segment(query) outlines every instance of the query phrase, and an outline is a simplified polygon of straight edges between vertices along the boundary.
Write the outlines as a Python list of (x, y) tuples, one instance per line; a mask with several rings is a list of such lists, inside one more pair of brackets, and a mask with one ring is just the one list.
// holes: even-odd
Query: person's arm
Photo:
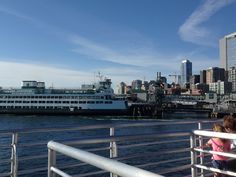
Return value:
[(206, 142), (205, 146), (210, 147), (212, 144), (212, 140), (210, 138), (207, 143)]

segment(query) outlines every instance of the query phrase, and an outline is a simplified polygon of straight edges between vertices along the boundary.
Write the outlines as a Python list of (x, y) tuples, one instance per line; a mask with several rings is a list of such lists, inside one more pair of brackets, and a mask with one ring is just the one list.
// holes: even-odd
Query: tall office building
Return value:
[(225, 81), (225, 69), (223, 68), (214, 67), (210, 67), (210, 68), (206, 70), (206, 84), (215, 83), (213, 82), (221, 81)]
[(190, 78), (192, 75), (192, 62), (191, 62), (188, 60), (183, 60), (181, 64), (181, 73), (180, 71), (181, 75), (181, 83), (184, 87), (185, 84), (190, 82)]
[(140, 80), (136, 80), (132, 81), (132, 89), (137, 90), (141, 90), (142, 85), (142, 81)]
[(190, 78), (190, 88), (192, 89), (197, 88), (194, 86), (198, 83), (199, 85), (200, 81), (200, 75), (192, 75)]
[(229, 67), (234, 67), (236, 64), (236, 32), (235, 32), (228, 35), (221, 39), (220, 40), (219, 44), (220, 52), (221, 67), (225, 69), (227, 71), (231, 68)]
[(232, 92), (236, 93), (236, 68), (234, 67), (230, 67), (228, 73), (228, 81), (231, 82), (232, 82)]
[(201, 70), (200, 73), (200, 83), (202, 84), (206, 84), (206, 70)]

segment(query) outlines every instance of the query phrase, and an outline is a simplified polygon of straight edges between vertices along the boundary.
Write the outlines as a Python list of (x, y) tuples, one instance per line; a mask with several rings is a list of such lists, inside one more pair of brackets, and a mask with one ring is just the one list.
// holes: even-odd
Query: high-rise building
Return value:
[(200, 73), (200, 84), (206, 84), (206, 70), (201, 70)]
[(192, 75), (192, 62), (191, 62), (188, 60), (183, 60), (181, 64), (181, 73), (180, 71), (181, 75), (181, 84), (184, 85), (185, 85), (185, 84), (190, 82), (190, 78)]
[(228, 73), (228, 81), (231, 82), (232, 82), (232, 92), (234, 92), (235, 94), (236, 90), (236, 68), (234, 67), (230, 67)]
[(220, 52), (221, 67), (225, 69), (227, 71), (231, 68), (229, 67), (234, 67), (236, 64), (236, 49), (235, 51), (236, 45), (236, 32), (235, 32), (228, 35), (221, 39), (220, 40), (219, 44)]
[(141, 90), (142, 85), (142, 81), (140, 80), (136, 80), (132, 81), (132, 89), (137, 90)]
[(200, 83), (200, 75), (192, 75), (190, 78), (190, 88), (192, 89), (197, 88), (194, 86), (198, 83)]
[(223, 68), (214, 67), (210, 67), (210, 68), (206, 70), (206, 84), (215, 83), (213, 82), (221, 81), (225, 81), (225, 69)]
[(209, 91), (214, 92), (220, 95), (222, 95), (226, 94), (231, 93), (232, 89), (232, 83), (227, 81), (220, 81), (219, 79), (219, 81), (212, 83), (209, 84)]

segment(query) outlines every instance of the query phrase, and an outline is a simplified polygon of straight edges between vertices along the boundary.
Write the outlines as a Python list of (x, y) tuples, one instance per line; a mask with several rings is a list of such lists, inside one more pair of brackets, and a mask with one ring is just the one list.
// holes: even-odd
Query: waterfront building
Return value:
[(126, 85), (125, 88), (125, 94), (129, 94), (131, 92), (132, 88), (132, 86), (128, 85)]
[(232, 89), (232, 83), (227, 81), (216, 81), (218, 82), (209, 83), (209, 91), (217, 93), (219, 95), (224, 95), (230, 93), (231, 93)]
[(142, 90), (143, 90), (147, 91), (149, 87), (149, 85), (148, 81), (143, 81), (143, 83), (141, 89)]
[(198, 83), (200, 83), (200, 75), (192, 75), (190, 78), (190, 87), (191, 89), (195, 89), (196, 87), (194, 86)]
[(236, 63), (236, 49), (235, 51), (236, 45), (236, 32), (234, 32), (222, 38), (219, 43), (220, 53), (221, 67), (225, 69), (227, 71), (231, 68), (229, 67), (234, 67)]
[(202, 94), (210, 92), (209, 91), (209, 85), (204, 83), (199, 83), (201, 84), (196, 84), (196, 87), (199, 91), (200, 89)]
[(132, 85), (131, 83), (132, 89), (137, 90), (141, 90), (142, 85), (142, 81), (140, 80), (136, 80), (132, 81)]
[(228, 81), (231, 82), (232, 82), (232, 92), (236, 92), (236, 68), (234, 67), (230, 67), (229, 71), (228, 72)]
[(206, 84), (206, 70), (201, 70), (200, 73), (200, 84)]
[(192, 76), (192, 62), (191, 62), (188, 60), (183, 60), (181, 64), (181, 85), (184, 86), (185, 84), (190, 82), (190, 76)]
[(221, 81), (225, 81), (226, 80), (225, 77), (226, 79), (225, 74), (226, 76), (225, 71), (225, 69), (223, 68), (214, 67), (210, 67), (210, 68), (206, 70), (206, 84), (208, 84), (216, 82), (219, 80)]
[(118, 94), (125, 94), (125, 92), (126, 84), (123, 82), (121, 82), (118, 88)]

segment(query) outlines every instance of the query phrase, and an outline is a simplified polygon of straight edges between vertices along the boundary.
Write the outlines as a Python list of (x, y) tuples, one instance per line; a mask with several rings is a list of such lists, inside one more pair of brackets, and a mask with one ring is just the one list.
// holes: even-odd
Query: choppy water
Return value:
[[(162, 119), (131, 119), (127, 117), (95, 117), (65, 116), (22, 116), (4, 115), (0, 115), (0, 130), (35, 128), (58, 127), (72, 126), (74, 127), (77, 126), (93, 125), (106, 124), (120, 124), (126, 123), (130, 124), (140, 122), (144, 122), (183, 121), (187, 121), (206, 120), (206, 115), (188, 114), (177, 115), (176, 113), (172, 115), (166, 115), (164, 120)], [(109, 135), (109, 130), (104, 130), (72, 132), (44, 133), (35, 133), (29, 134), (19, 135), (19, 145), (21, 144), (37, 142), (46, 142), (50, 140), (54, 140), (58, 141), (65, 140), (95, 136), (105, 136)], [(133, 134), (134, 132), (138, 134), (147, 133), (158, 133), (178, 131), (190, 131), (198, 127), (195, 125), (189, 125), (181, 126), (173, 124), (173, 125), (144, 128), (126, 128), (121, 129), (116, 132), (117, 135)], [(141, 148), (135, 148), (131, 149), (119, 150), (119, 156), (123, 156), (130, 155), (134, 153), (140, 153), (153, 152), (153, 150), (170, 149), (179, 145), (175, 144), (171, 144), (167, 146), (154, 146), (146, 147), (145, 149)], [(46, 145), (43, 145), (32, 148), (22, 147), (18, 147), (18, 153), (20, 157), (24, 157), (32, 155), (47, 154), (47, 149)], [(31, 168), (35, 166), (40, 167), (47, 167), (47, 158), (44, 159), (31, 161), (25, 160), (19, 162), (19, 170), (23, 170)], [(11, 143), (11, 140), (9, 136), (1, 136), (0, 134), (0, 163), (2, 159), (10, 158), (10, 150), (6, 148), (1, 146), (2, 145)], [(142, 159), (136, 159), (132, 161), (128, 161), (126, 162), (135, 165), (141, 164), (145, 159), (148, 163), (154, 160), (149, 157), (146, 159), (142, 157)], [(18, 175), (27, 177), (30, 176), (34, 177), (41, 176), (47, 176), (45, 172), (40, 172), (36, 174)], [(9, 164), (3, 165), (0, 164), (0, 173), (2, 173), (10, 170), (9, 168)], [(81, 168), (80, 171), (86, 171), (91, 168)], [(188, 142), (187, 144), (180, 144), (188, 147)], [(107, 156), (108, 152), (101, 155)], [(109, 175), (100, 175), (99, 177)], [(156, 171), (152, 169), (146, 169), (154, 171)], [(181, 176), (179, 173), (177, 176)], [(152, 157), (155, 159), (157, 157)], [(163, 157), (159, 157), (160, 159)], [(170, 165), (170, 167), (174, 165)]]

